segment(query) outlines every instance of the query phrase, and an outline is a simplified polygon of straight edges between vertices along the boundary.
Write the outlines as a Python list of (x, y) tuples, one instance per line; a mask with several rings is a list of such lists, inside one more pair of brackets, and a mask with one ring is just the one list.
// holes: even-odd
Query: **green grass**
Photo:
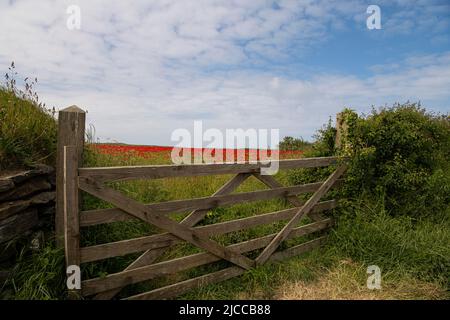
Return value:
[(44, 247), (40, 251), (31, 253), (26, 248), (22, 251), (13, 270), (13, 275), (0, 289), (0, 299), (38, 300), (46, 300), (63, 299), (66, 297), (65, 282), (65, 266), (64, 250), (55, 248), (54, 241), (48, 241)]
[(426, 219), (415, 220), (408, 216), (392, 217), (385, 212), (381, 204), (371, 205), (363, 202), (345, 209), (341, 214), (338, 225), (332, 234), (333, 249), (336, 255), (345, 256), (368, 265), (377, 265), (386, 272), (405, 273), (423, 281), (437, 282), (448, 287), (450, 278), (450, 210), (438, 213), (434, 220)]
[(54, 165), (55, 161), (57, 124), (51, 113), (46, 110), (32, 101), (19, 96), (17, 92), (0, 87), (0, 170), (19, 168), (26, 167), (38, 163), (43, 163)]

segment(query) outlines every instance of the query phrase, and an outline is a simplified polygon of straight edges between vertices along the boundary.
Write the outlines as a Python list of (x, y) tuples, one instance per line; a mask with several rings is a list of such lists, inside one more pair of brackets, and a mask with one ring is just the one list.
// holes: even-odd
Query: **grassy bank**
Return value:
[(54, 110), (50, 110), (46, 108), (45, 104), (41, 103), (37, 94), (34, 89), (38, 79), (30, 80), (26, 78), (23, 85), (23, 89), (19, 89), (16, 85), (16, 75), (13, 63), (6, 75), (6, 82), (0, 85), (0, 170), (14, 169), (26, 167), (38, 163), (54, 165), (56, 157), (56, 142), (57, 124), (54, 117)]

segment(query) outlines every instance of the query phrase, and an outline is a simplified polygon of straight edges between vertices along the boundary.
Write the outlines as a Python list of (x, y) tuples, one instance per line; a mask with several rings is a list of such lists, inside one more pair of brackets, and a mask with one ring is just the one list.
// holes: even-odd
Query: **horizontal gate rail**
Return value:
[[(205, 210), (209, 210), (214, 208), (228, 206), (250, 201), (265, 200), (275, 198), (291, 198), (301, 194), (317, 191), (324, 182), (317, 182), (308, 184), (288, 187), (283, 187), (266, 190), (237, 193), (237, 194), (209, 197), (155, 203), (146, 205), (147, 209), (151, 210), (156, 213), (167, 215), (168, 214), (182, 213), (196, 209)], [(120, 209), (116, 208), (103, 209), (86, 211), (81, 211), (80, 216), (80, 226), (83, 227), (106, 223), (136, 219)], [(342, 180), (337, 182), (334, 186), (339, 186)], [(295, 204), (298, 206), (298, 202)]]
[(79, 188), (97, 197), (102, 200), (109, 202), (143, 221), (154, 225), (162, 229), (170, 232), (180, 238), (198, 247), (206, 250), (245, 269), (251, 269), (254, 265), (254, 261), (240, 254), (228, 249), (209, 239), (199, 234), (195, 231), (159, 213), (150, 211), (146, 206), (138, 202), (127, 197), (118, 191), (104, 187), (89, 179), (85, 179), (79, 178)]
[[(172, 177), (180, 177), (210, 175), (248, 173), (260, 173), (261, 169), (270, 167), (271, 163), (247, 163), (202, 164), (178, 165), (130, 166), (125, 167), (87, 168), (79, 168), (79, 176), (83, 178), (94, 178), (97, 182), (114, 181), (121, 181), (139, 179), (154, 179)], [(287, 169), (306, 168), (321, 167), (336, 164), (339, 159), (338, 157), (318, 157), (316, 158), (308, 158), (289, 160), (272, 160), (279, 163), (279, 169)]]

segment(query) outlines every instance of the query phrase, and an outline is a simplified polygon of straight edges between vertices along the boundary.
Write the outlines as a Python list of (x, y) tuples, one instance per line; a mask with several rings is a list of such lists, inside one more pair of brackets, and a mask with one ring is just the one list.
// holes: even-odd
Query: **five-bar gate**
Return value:
[[(269, 165), (260, 163), (237, 163), (90, 168), (80, 168), (79, 144), (61, 146), (59, 157), (62, 167), (58, 187), (58, 214), (64, 214), (56, 222), (63, 220), (64, 242), (67, 265), (76, 265), (128, 254), (142, 252), (140, 256), (123, 271), (97, 278), (82, 280), (80, 294), (98, 299), (112, 299), (123, 287), (224, 260), (233, 265), (217, 271), (132, 296), (126, 299), (160, 299), (173, 297), (197, 287), (226, 280), (238, 276), (259, 265), (297, 255), (320, 245), (325, 240), (323, 236), (280, 251), (279, 246), (286, 240), (307, 235), (330, 227), (332, 219), (322, 217), (321, 212), (335, 208), (336, 200), (320, 201), (330, 188), (337, 186), (346, 168), (336, 157), (310, 158), (279, 161), (279, 169), (312, 168), (338, 164), (337, 168), (325, 181), (286, 187), (282, 186), (273, 176), (261, 174), (261, 169)], [(108, 186), (108, 182), (142, 179), (214, 175), (231, 174), (232, 178), (215, 193), (209, 197), (145, 204), (139, 202)], [(128, 220), (137, 219), (162, 229), (164, 233), (80, 248), (80, 229), (89, 226)], [(197, 226), (211, 209), (252, 201), (265, 200), (274, 198), (284, 198), (294, 207), (287, 209), (219, 223)], [(278, 233), (224, 246), (211, 239), (211, 236), (221, 235), (278, 221), (288, 221)], [(200, 253), (160, 262), (156, 261), (173, 246), (184, 241), (204, 250)], [(80, 189), (111, 204), (115, 208), (80, 211), (79, 198)], [(231, 193), (250, 176), (254, 176), (271, 189), (238, 193)], [(172, 219), (169, 214), (190, 212), (180, 223)], [(314, 222), (298, 227), (299, 220), (308, 215)], [(296, 196), (303, 193), (313, 193), (305, 203)], [(246, 254), (256, 250), (261, 251), (255, 259), (250, 259)], [(81, 125), (69, 126), (68, 133)], [(76, 121), (81, 117), (71, 117)]]

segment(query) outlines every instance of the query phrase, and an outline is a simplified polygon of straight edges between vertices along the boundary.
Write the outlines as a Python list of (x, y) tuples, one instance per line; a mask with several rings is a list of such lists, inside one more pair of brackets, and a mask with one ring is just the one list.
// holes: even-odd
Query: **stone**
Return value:
[(2, 192), (7, 191), (11, 189), (15, 186), (13, 181), (9, 179), (0, 179), (0, 192)]
[(28, 200), (19, 200), (11, 201), (0, 204), (0, 221), (7, 218), (12, 215), (22, 211), (33, 205), (38, 205), (47, 204), (55, 200), (56, 194), (54, 191), (46, 191), (33, 196)]
[(0, 175), (0, 181), (7, 181), (7, 180), (11, 181), (15, 184), (20, 184), (25, 181), (31, 178), (42, 175), (49, 175), (54, 173), (55, 171), (53, 167), (41, 164), (33, 166), (30, 170), (20, 170), (8, 171)]
[(6, 192), (0, 194), (0, 201), (8, 201), (22, 199), (26, 197), (34, 194), (39, 191), (43, 191), (51, 189), (51, 184), (43, 177), (36, 177), (17, 187), (13, 189)]
[(0, 230), (0, 243), (8, 241), (21, 236), (26, 232), (38, 224), (38, 214), (36, 209), (31, 209), (27, 211), (13, 216), (12, 216), (5, 220), (1, 221)]
[(30, 206), (30, 201), (28, 200), (17, 200), (19, 201), (12, 202), (8, 202), (1, 204), (0, 205), (0, 221), (1, 221), (9, 217), (26, 209)]

